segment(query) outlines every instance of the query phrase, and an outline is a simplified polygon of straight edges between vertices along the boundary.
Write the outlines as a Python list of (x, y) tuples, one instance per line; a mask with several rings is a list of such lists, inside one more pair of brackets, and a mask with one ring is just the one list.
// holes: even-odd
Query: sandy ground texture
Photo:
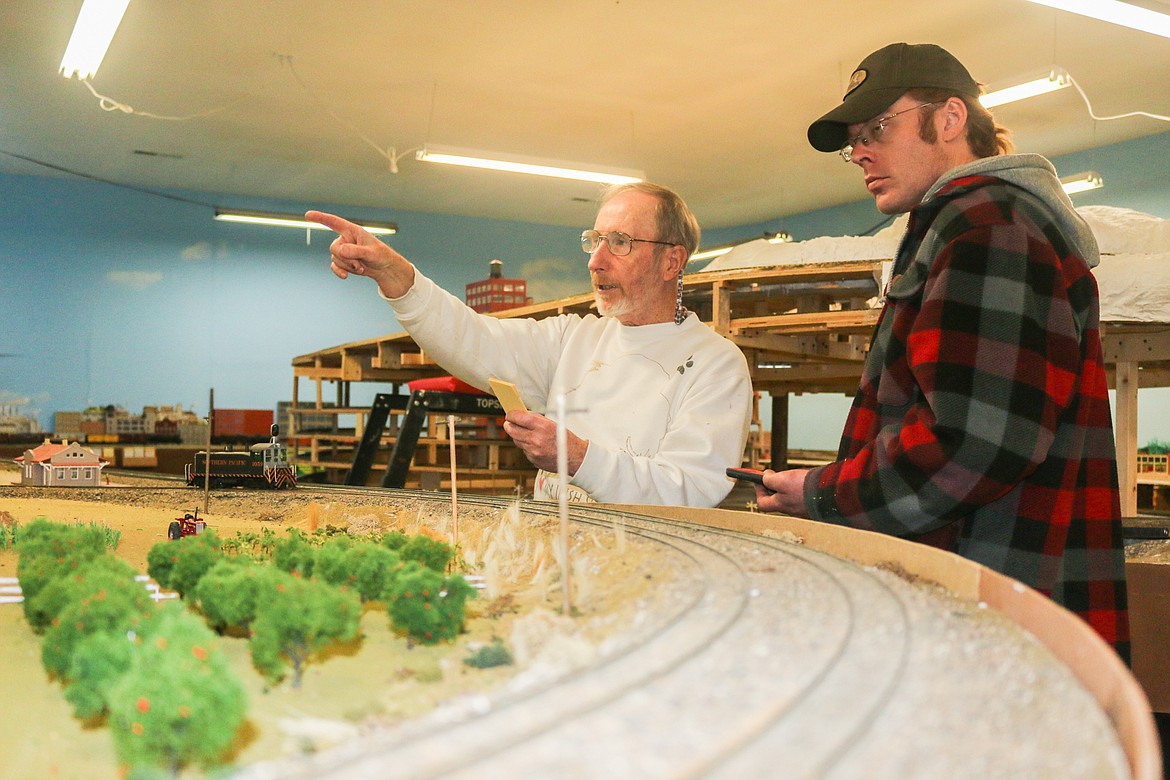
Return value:
[[(627, 622), (617, 618), (640, 607), (656, 585), (670, 580), (670, 572), (657, 570), (632, 539), (619, 552), (595, 536), (573, 542), (583, 554), (574, 567), (587, 579), (586, 570), (604, 574), (608, 587), (590, 589), (590, 605), (576, 621), (565, 621), (557, 613), (561, 600), (553, 551), (543, 540), (554, 536), (547, 523), (501, 517), (499, 512), (464, 507), (460, 512), (463, 556), (484, 558), (484, 528), (507, 531), (520, 554), (495, 563), (494, 590), (470, 602), (466, 630), (454, 643), (414, 647), (392, 630), (383, 603), (366, 604), (359, 638), (308, 665), (301, 689), (269, 684), (252, 669), (246, 640), (224, 636), (221, 643), (249, 692), (250, 714), (230, 760), (238, 765), (321, 749), (367, 730), (417, 716), (456, 696), (497, 687), (516, 675), (517, 665), (481, 670), (464, 665), (463, 659), (498, 636), (531, 662), (554, 635), (561, 641), (562, 673), (594, 659), (599, 643)], [(110, 736), (102, 724), (83, 723), (74, 718), (58, 682), (48, 679), (40, 663), (40, 639), (26, 624), (19, 604), (0, 605), (0, 714), (7, 726), (0, 730), (0, 778), (120, 778)], [(145, 574), (147, 552), (154, 544), (167, 543), (166, 527), (173, 518), (202, 505), (202, 493), (117, 485), (112, 486), (93, 489), (46, 489), (0, 486), (0, 522), (27, 523), (38, 517), (65, 523), (100, 523), (122, 533), (116, 554)], [(207, 523), (223, 538), (270, 527), (282, 539), (290, 528), (349, 526), (371, 532), (399, 528), (411, 533), (424, 526), (441, 528), (449, 513), (436, 520), (432, 504), (320, 503), (302, 495), (222, 491), (213, 493)], [(0, 550), (0, 577), (16, 577), (17, 553)], [(183, 777), (200, 777), (199, 771), (187, 771)]]

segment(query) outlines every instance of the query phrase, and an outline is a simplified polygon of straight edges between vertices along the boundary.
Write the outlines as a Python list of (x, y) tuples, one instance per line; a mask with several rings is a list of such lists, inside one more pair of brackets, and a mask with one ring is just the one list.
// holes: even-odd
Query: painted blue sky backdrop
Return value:
[[(178, 403), (205, 415), (209, 388), (215, 387), (217, 407), (270, 409), (293, 394), (291, 360), (296, 355), (401, 330), (368, 279), (337, 280), (328, 269), (328, 234), (316, 233), (307, 247), (303, 231), (214, 222), (211, 207), (74, 178), (0, 175), (0, 402), (27, 396), (46, 430), (52, 430), (52, 413), (116, 403), (137, 414), (146, 405)], [(579, 250), (579, 230), (592, 224), (592, 208), (577, 228), (397, 211), (392, 214), (320, 203), (243, 202), (203, 193), (171, 193), (201, 203), (290, 212), (330, 207), (345, 216), (396, 221), (401, 232), (389, 242), (441, 285), (462, 297), (464, 284), (486, 277), (489, 260), (502, 259), (506, 275), (528, 279), (530, 294), (539, 301), (588, 290), (586, 256)], [(1077, 205), (1096, 203), (1127, 207), (1170, 219), (1170, 185), (1162, 173), (1170, 153), (1170, 132), (1053, 160), (1062, 175), (1092, 168), (1104, 175), (1107, 188), (1075, 197)], [(881, 219), (869, 199), (845, 206), (704, 234), (708, 246), (784, 228), (798, 239), (863, 232)], [(796, 448), (835, 449), (849, 402), (848, 397), (811, 395), (792, 398), (789, 442)], [(1139, 403), (1139, 442), (1170, 439), (1170, 390), (1142, 390)], [(367, 403), (377, 385), (355, 385), (353, 403)], [(301, 382), (301, 399), (313, 398), (312, 385)]]

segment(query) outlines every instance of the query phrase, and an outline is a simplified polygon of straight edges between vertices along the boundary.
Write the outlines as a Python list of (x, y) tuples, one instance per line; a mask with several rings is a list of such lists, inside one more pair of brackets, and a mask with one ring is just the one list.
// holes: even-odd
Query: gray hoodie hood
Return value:
[(948, 171), (934, 183), (923, 198), (923, 202), (930, 200), (943, 186), (957, 178), (974, 175), (995, 177), (1026, 190), (1044, 202), (1049, 208), (1063, 230), (1091, 269), (1097, 265), (1100, 259), (1098, 245), (1092, 230), (1081, 216), (1076, 212), (1070, 199), (1063, 189), (1052, 164), (1045, 158), (1036, 154), (1011, 154), (984, 158), (959, 166)]

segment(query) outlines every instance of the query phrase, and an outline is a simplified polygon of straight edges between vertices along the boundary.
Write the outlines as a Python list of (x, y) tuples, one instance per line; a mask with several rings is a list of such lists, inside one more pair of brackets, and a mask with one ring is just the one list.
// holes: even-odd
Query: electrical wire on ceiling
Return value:
[[(336, 121), (372, 148), (389, 163), (390, 173), (398, 173), (398, 162), (404, 157), (416, 151), (422, 147), (415, 147), (398, 154), (395, 147), (382, 148), (350, 123), (335, 113), (304, 81), (294, 67), (293, 56), (273, 53), (273, 57), (281, 68), (287, 67), (289, 72), (300, 87), (327, 113)], [(79, 79), (98, 101), (99, 106), (102, 110), (110, 112), (117, 111), (130, 115), (159, 120), (181, 122), (215, 115), (251, 99), (252, 95), (246, 95), (218, 107), (187, 115), (165, 115), (140, 110), (109, 96), (99, 93), (88, 79)], [(274, 78), (275, 74), (269, 74), (257, 89), (261, 89)]]
[(1079, 94), (1083, 101), (1091, 118), (1098, 121), (1108, 121), (1115, 120), (1137, 116), (1141, 116), (1161, 121), (1170, 122), (1170, 116), (1166, 116), (1140, 111), (1136, 111), (1110, 116), (1098, 116), (1095, 112), (1087, 95), (1080, 85), (1073, 76), (1066, 71), (1069, 81)]
[[(246, 101), (251, 99), (253, 95), (245, 95), (218, 107), (187, 115), (164, 115), (138, 110), (129, 105), (97, 92), (88, 78), (82, 78), (81, 81), (98, 101), (99, 107), (108, 112), (116, 111), (145, 118), (181, 122), (213, 115), (224, 111)], [(271, 73), (259, 84), (258, 89), (265, 87), (274, 77), (276, 73)]]
[(290, 73), (297, 82), (316, 103), (338, 123), (353, 133), (388, 161), (390, 173), (398, 174), (398, 161), (423, 147), (415, 147), (398, 155), (395, 147), (382, 148), (347, 121), (335, 113), (329, 106), (327, 102), (319, 98), (315, 92), (307, 85), (297, 72), (291, 55), (274, 54), (280, 63), (288, 67)]

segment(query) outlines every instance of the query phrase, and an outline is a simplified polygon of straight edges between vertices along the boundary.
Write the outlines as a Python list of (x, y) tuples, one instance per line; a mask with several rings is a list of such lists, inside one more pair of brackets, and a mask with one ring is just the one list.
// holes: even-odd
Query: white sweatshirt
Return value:
[[(489, 376), (514, 382), (530, 411), (555, 414), (556, 396), (562, 392), (566, 399), (566, 428), (589, 442), (584, 461), (571, 480), (569, 499), (622, 503), (697, 506), (715, 506), (730, 492), (733, 482), (724, 475), (725, 467), (741, 465), (750, 417), (752, 390), (745, 358), (739, 349), (690, 314), (684, 322), (626, 327), (612, 317), (564, 315), (542, 319), (501, 319), (480, 315), (417, 271), (414, 285), (403, 297), (389, 300), (402, 326), (441, 367), (472, 385), (488, 391)], [(533, 497), (554, 500), (558, 495), (556, 475), (539, 472)]]

